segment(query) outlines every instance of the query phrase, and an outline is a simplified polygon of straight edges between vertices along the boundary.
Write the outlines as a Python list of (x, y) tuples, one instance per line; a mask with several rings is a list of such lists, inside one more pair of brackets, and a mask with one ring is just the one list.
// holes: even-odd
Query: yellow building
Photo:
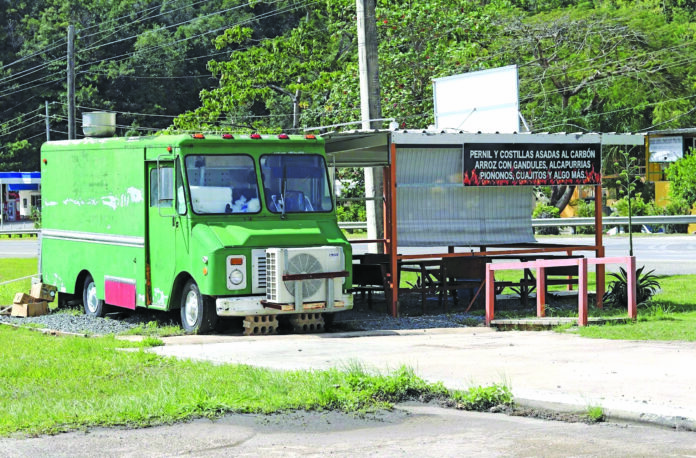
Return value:
[[(664, 207), (670, 202), (669, 195), (669, 182), (666, 178), (665, 171), (670, 164), (681, 158), (696, 146), (696, 128), (678, 129), (649, 132), (645, 139), (646, 169), (646, 181), (655, 182), (655, 204), (660, 207)], [(696, 224), (690, 224), (687, 232), (692, 233), (696, 231)]]

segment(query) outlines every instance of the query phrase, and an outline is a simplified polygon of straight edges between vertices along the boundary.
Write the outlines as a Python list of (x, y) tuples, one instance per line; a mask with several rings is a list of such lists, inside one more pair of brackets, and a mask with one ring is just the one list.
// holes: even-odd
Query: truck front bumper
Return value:
[(244, 296), (218, 297), (216, 300), (216, 311), (218, 316), (239, 316), (262, 315), (281, 315), (303, 313), (332, 313), (353, 309), (353, 298), (352, 294), (346, 294), (336, 298), (333, 305), (322, 302), (310, 302), (302, 303), (298, 308), (294, 303), (284, 304), (269, 303), (265, 300), (265, 296)]

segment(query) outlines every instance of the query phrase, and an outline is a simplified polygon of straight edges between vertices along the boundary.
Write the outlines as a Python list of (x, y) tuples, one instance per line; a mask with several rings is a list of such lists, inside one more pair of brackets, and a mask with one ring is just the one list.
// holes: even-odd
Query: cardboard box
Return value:
[(41, 283), (37, 283), (32, 285), (30, 295), (32, 297), (39, 300), (51, 302), (54, 300), (56, 292), (56, 288), (57, 287)]
[(48, 313), (48, 303), (45, 301), (36, 302), (27, 304), (13, 304), (12, 309), (11, 316), (20, 317), (27, 317), (44, 315)]
[(16, 293), (13, 302), (15, 304), (27, 304), (32, 303), (37, 301), (38, 300), (24, 293), (18, 292), (20, 293)]

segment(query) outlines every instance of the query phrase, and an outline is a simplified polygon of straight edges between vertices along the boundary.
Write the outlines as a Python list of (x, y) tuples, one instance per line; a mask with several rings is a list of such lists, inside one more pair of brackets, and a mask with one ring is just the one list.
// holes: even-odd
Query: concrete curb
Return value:
[[(631, 411), (619, 409), (603, 408), (605, 420), (609, 421), (629, 423), (636, 423), (664, 427), (681, 431), (696, 431), (696, 418), (689, 418), (681, 416), (667, 415), (662, 415), (650, 413)], [(514, 398), (516, 404), (521, 407), (548, 410), (557, 412), (572, 413), (583, 413), (587, 411), (588, 406), (576, 404), (555, 402), (524, 398)]]

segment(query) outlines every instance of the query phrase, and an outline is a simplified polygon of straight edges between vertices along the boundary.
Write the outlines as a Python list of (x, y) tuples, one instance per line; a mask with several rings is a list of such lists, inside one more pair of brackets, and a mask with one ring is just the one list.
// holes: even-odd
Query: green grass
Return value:
[[(0, 262), (0, 283), (30, 275), (37, 274), (38, 270), (37, 258), (3, 258)], [(31, 286), (31, 279), (27, 279), (0, 286), (0, 305), (8, 305), (12, 303), (15, 293), (20, 292), (29, 293)]]
[(25, 240), (29, 238), (35, 238), (38, 236), (31, 234), (25, 234), (20, 237), (19, 235), (15, 235), (11, 236), (8, 234), (0, 234), (0, 239), (5, 240)]
[[(696, 297), (694, 290), (696, 275), (679, 275), (658, 277), (662, 290), (654, 296), (649, 304), (639, 307), (637, 320), (631, 323), (584, 327), (578, 328), (577, 333), (584, 337), (626, 340), (667, 340), (696, 341)], [(613, 310), (615, 314), (626, 314), (625, 310)], [(610, 315), (612, 310), (608, 310), (604, 316)]]
[[(213, 417), (228, 413), (269, 413), (295, 409), (362, 412), (391, 407), (393, 403), (409, 399), (429, 400), (440, 399), (450, 404), (464, 400), (459, 407), (472, 409), (512, 402), (508, 388), (498, 387), (492, 390), (477, 387), (465, 392), (449, 392), (441, 383), (431, 384), (417, 377), (411, 369), (403, 367), (392, 374), (373, 374), (357, 364), (342, 370), (308, 371), (277, 371), (241, 365), (223, 365), (161, 357), (142, 350), (162, 343), (153, 337), (142, 343), (121, 342), (113, 337), (92, 338), (51, 336), (28, 330), (0, 326), (0, 375), (0, 437), (16, 433), (33, 435), (101, 426), (119, 426), (138, 427), (175, 422), (197, 417)], [(119, 351), (125, 347), (131, 347), (132, 351)]]
[(586, 413), (587, 417), (591, 423), (596, 423), (601, 422), (605, 420), (605, 416), (603, 408), (599, 406), (589, 406)]
[(510, 390), (507, 386), (498, 384), (484, 387), (472, 387), (469, 391), (453, 393), (452, 397), (457, 404), (457, 408), (465, 410), (486, 411), (493, 407), (501, 405), (510, 406), (514, 403), (512, 394)]
[(156, 321), (150, 321), (143, 325), (142, 324), (122, 333), (124, 335), (141, 335), (151, 337), (163, 337), (181, 335), (185, 334), (184, 330), (179, 325), (161, 325)]

